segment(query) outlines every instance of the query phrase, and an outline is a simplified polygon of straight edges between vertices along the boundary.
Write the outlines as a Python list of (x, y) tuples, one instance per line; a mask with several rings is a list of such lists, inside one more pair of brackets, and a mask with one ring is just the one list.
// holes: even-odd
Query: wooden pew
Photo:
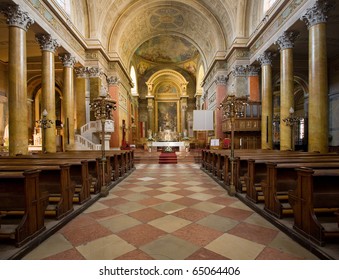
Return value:
[(309, 154), (306, 155), (300, 154), (296, 157), (284, 156), (279, 157), (271, 156), (264, 156), (261, 158), (257, 157), (255, 158), (251, 158), (247, 160), (247, 170), (244, 176), (244, 180), (246, 185), (246, 198), (252, 202), (256, 203), (261, 202), (265, 199), (264, 198), (261, 187), (261, 183), (266, 177), (267, 171), (266, 162), (271, 161), (278, 163), (293, 163), (329, 162), (339, 162), (339, 157), (331, 155), (329, 156), (318, 154), (319, 155)]
[(308, 167), (316, 169), (334, 169), (339, 168), (339, 162), (314, 162), (292, 163), (280, 163), (268, 162), (266, 164), (267, 168), (267, 172), (266, 179), (261, 183), (264, 196), (264, 210), (276, 217), (281, 218), (285, 215), (293, 213), (292, 209), (288, 202), (288, 191), (297, 188), (297, 175), (296, 168), (304, 167)]
[[(0, 238), (14, 240), (16, 246), (19, 247), (35, 237), (45, 230), (44, 219), (44, 212), (48, 202), (47, 203), (48, 198), (47, 193), (42, 192), (39, 185), (39, 178), (40, 170), (28, 170), (30, 171), (18, 172), (0, 172), (0, 213), (3, 217), (0, 221)], [(15, 216), (7, 216), (7, 212), (17, 213), (22, 211), (23, 215)]]
[(339, 234), (338, 221), (336, 216), (332, 215), (330, 220), (326, 216), (326, 224), (322, 223), (322, 217), (316, 214), (316, 209), (323, 208), (331, 209), (335, 212), (338, 212), (339, 206), (339, 169), (321, 169), (315, 170), (311, 168), (296, 168), (297, 176), (297, 184), (296, 188), (288, 192), (289, 200), (294, 212), (294, 223), (293, 228), (308, 239), (322, 246), (328, 241), (334, 239), (337, 241), (339, 240)]
[[(59, 220), (68, 214), (73, 211), (73, 196), (75, 189), (75, 184), (72, 184), (70, 177), (70, 164), (62, 164), (58, 166), (43, 166), (39, 165), (38, 167), (40, 171), (39, 178), (39, 187), (41, 191), (48, 193), (49, 199), (49, 203), (45, 211), (45, 216), (52, 216)], [(33, 168), (32, 165), (9, 165), (7, 166), (0, 166), (0, 171), (13, 172), (29, 170)]]

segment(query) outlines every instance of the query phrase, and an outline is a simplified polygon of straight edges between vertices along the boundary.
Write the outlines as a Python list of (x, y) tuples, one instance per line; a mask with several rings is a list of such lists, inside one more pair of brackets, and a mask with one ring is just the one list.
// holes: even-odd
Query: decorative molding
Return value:
[(2, 9), (0, 12), (4, 14), (7, 18), (7, 24), (10, 26), (15, 26), (24, 29), (26, 32), (30, 26), (34, 23), (34, 20), (29, 16), (27, 12), (23, 11), (20, 6), (16, 5), (12, 5)]
[(279, 48), (281, 50), (292, 48), (294, 47), (294, 42), (299, 36), (299, 32), (291, 31), (284, 31), (282, 35), (279, 37), (275, 43)]
[(328, 12), (333, 9), (335, 5), (333, 4), (329, 1), (322, 0), (320, 1), (316, 1), (316, 3), (312, 7), (307, 9), (304, 15), (300, 17), (300, 20), (304, 21), (307, 27), (308, 28), (309, 28), (319, 23), (326, 23), (328, 18)]
[(264, 52), (263, 53), (258, 55), (257, 62), (258, 60), (260, 64), (262, 65), (260, 66), (267, 65), (272, 65), (272, 61), (273, 53), (269, 51), (266, 51)]
[(70, 54), (69, 53), (59, 54), (59, 59), (60, 59), (64, 67), (66, 67), (73, 68), (76, 62), (76, 58)]
[(36, 39), (40, 46), (40, 49), (43, 51), (49, 51), (54, 53), (56, 50), (56, 49), (60, 47), (60, 46), (56, 39), (53, 39), (50, 34), (36, 34)]

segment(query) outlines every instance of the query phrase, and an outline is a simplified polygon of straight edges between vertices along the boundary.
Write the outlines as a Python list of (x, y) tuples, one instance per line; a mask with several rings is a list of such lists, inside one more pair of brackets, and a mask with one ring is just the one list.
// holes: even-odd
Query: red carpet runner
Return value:
[(177, 164), (177, 156), (175, 152), (162, 152), (159, 157), (159, 164)]

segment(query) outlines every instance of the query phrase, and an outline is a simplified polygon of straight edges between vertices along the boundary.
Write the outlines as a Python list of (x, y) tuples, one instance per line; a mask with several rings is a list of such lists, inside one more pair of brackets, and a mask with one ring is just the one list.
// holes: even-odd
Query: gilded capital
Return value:
[(23, 11), (20, 6), (16, 5), (12, 5), (5, 8), (1, 10), (1, 14), (2, 12), (7, 18), (7, 24), (10, 26), (15, 26), (24, 29), (26, 32), (30, 26), (34, 23), (34, 20), (29, 16), (27, 12)]
[(319, 23), (325, 23), (327, 22), (328, 14), (329, 11), (334, 8), (334, 6), (330, 1), (322, 0), (320, 1), (316, 1), (316, 3), (310, 8), (308, 8), (303, 16), (301, 16), (300, 20), (304, 21), (308, 28), (309, 28)]
[(61, 54), (60, 53), (59, 58), (63, 64), (64, 67), (68, 67), (73, 68), (76, 62), (75, 56), (74, 58), (71, 54), (67, 53), (63, 53), (65, 54)]
[(56, 39), (53, 39), (51, 35), (49, 34), (36, 34), (36, 40), (39, 44), (40, 45), (40, 49), (43, 51), (55, 52), (58, 47), (60, 46)]
[(272, 65), (272, 61), (273, 53), (268, 51), (266, 51), (264, 52), (258, 56), (257, 61), (262, 65), (260, 66), (267, 65)]
[(299, 33), (294, 31), (284, 31), (282, 35), (279, 37), (275, 43), (279, 48), (281, 50), (292, 48), (294, 47), (294, 42), (299, 35)]

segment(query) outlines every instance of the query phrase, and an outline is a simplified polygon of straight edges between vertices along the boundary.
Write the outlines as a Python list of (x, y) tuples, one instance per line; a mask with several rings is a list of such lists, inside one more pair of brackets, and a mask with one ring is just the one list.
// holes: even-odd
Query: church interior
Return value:
[(294, 260), (339, 259), (339, 82), (339, 20), (339, 0), (149, 0), (0, 0), (0, 259), (93, 259), (167, 260), (201, 259)]

